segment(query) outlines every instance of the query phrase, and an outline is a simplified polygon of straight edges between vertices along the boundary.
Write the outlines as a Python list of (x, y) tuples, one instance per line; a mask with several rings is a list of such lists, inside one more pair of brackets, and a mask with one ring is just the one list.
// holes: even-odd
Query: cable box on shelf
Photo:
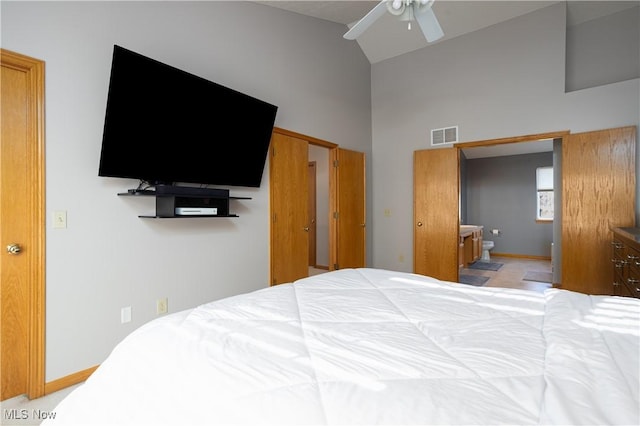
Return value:
[(230, 213), (229, 204), (229, 200), (250, 200), (250, 197), (240, 197), (230, 196), (228, 189), (193, 187), (165, 185), (157, 185), (155, 190), (143, 189), (130, 189), (125, 193), (119, 193), (118, 196), (151, 196), (155, 198), (156, 206), (156, 210), (155, 215), (145, 215), (139, 217), (146, 218), (182, 218), (205, 217), (239, 217), (235, 214)]
[(156, 216), (161, 217), (192, 216), (229, 216), (229, 197), (223, 198), (215, 197), (162, 195), (164, 196), (156, 196)]
[(210, 208), (204, 207), (175, 207), (175, 216), (199, 216), (203, 215), (210, 216), (214, 216), (218, 214), (218, 209), (214, 207), (213, 208), (209, 207)]

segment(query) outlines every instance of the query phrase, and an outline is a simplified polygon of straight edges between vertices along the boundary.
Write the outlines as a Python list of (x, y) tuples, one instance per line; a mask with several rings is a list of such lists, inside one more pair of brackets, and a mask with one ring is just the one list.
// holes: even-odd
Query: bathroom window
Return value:
[(537, 204), (536, 221), (552, 221), (554, 216), (554, 199), (553, 176), (553, 167), (540, 167), (536, 169)]

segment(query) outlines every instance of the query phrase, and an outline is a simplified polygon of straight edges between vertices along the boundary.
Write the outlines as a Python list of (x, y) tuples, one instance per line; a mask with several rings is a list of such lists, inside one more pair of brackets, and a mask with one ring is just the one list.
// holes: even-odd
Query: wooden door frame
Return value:
[[(565, 131), (560, 131), (544, 133), (534, 134), (503, 138), (468, 142), (456, 143), (452, 146), (460, 151), (467, 148), (483, 147), (507, 144), (520, 143), (532, 143), (537, 141), (550, 139), (555, 140), (559, 139), (563, 145), (567, 140), (570, 135), (570, 130), (563, 130)], [(557, 236), (560, 240), (558, 243), (560, 250), (562, 246), (562, 235)], [(560, 286), (562, 283), (553, 283), (554, 286)], [(459, 196), (460, 194), (460, 187), (459, 189)]]
[(460, 149), (489, 146), (525, 142), (534, 142), (547, 139), (565, 139), (570, 133), (570, 131), (566, 130), (562, 131), (527, 135), (495, 139), (466, 142), (461, 142), (453, 144), (453, 147)]
[(1, 65), (28, 73), (31, 92), (29, 99), (33, 101), (28, 105), (29, 151), (29, 170), (25, 177), (29, 182), (30, 193), (28, 199), (31, 206), (30, 223), (31, 235), (26, 237), (30, 248), (32, 259), (28, 280), (29, 286), (29, 349), (27, 394), (30, 399), (41, 397), (45, 394), (45, 243), (46, 225), (45, 202), (45, 62), (37, 59), (4, 49), (0, 49)]

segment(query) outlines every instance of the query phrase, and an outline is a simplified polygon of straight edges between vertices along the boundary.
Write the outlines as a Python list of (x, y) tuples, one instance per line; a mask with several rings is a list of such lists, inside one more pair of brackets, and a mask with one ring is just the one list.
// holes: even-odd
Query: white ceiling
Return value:
[[(433, 9), (445, 34), (437, 43), (493, 25), (559, 2), (538, 0), (528, 1), (499, 0), (495, 1), (473, 0), (435, 0)], [(388, 13), (377, 21), (356, 41), (372, 64), (387, 59), (429, 46), (420, 30), (414, 25), (412, 30), (407, 30), (407, 25)], [(297, 1), (256, 1), (262, 4), (329, 21), (344, 24), (346, 33), (349, 24), (355, 23), (379, 2), (366, 0), (354, 1), (331, 1), (299, 0)], [(639, 0), (621, 1), (578, 1), (568, 0), (567, 21), (570, 26), (613, 13), (638, 5)], [(345, 40), (346, 44), (355, 42)]]

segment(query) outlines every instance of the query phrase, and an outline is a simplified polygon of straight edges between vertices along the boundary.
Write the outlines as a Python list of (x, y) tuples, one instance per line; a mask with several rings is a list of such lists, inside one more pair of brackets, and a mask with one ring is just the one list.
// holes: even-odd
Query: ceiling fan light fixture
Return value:
[(387, 11), (402, 21), (408, 22), (408, 29), (411, 30), (411, 22), (415, 20), (425, 36), (428, 42), (432, 42), (441, 38), (444, 34), (436, 17), (432, 9), (432, 6), (435, 0), (382, 0), (361, 19), (352, 26), (343, 36), (345, 39), (354, 40), (367, 30), (375, 21), (383, 16)]
[(392, 1), (387, 1), (386, 5), (389, 13), (396, 16), (400, 16), (404, 14), (406, 9), (407, 9), (406, 4), (409, 4), (402, 0), (390, 0)]

